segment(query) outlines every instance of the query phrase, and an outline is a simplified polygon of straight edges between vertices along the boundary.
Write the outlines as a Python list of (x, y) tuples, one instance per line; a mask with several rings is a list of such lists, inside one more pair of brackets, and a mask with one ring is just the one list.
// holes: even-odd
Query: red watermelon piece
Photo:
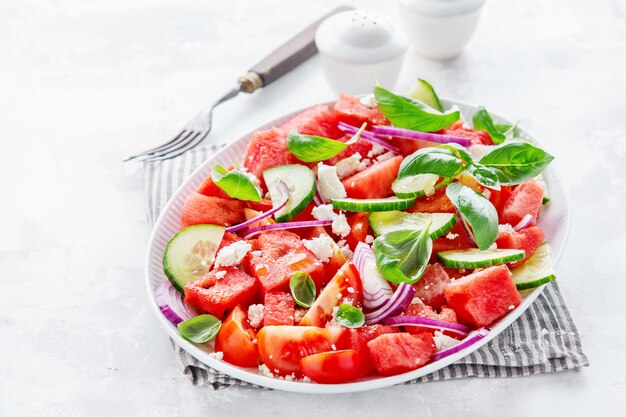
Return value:
[(496, 241), (497, 247), (503, 249), (520, 249), (525, 251), (525, 256), (523, 260), (511, 264), (510, 266), (513, 267), (520, 265), (527, 259), (533, 255), (536, 250), (544, 241), (545, 237), (543, 231), (538, 227), (528, 227), (517, 232), (513, 230), (507, 231), (502, 231), (499, 235)]
[(412, 335), (408, 333), (390, 333), (381, 335), (367, 343), (368, 348), (372, 362), (376, 371), (383, 375), (394, 375), (410, 371), (418, 368), (427, 363), (435, 352), (435, 346), (433, 338), (430, 333), (421, 333), (417, 335)]
[(259, 295), (259, 285), (256, 279), (235, 267), (221, 267), (207, 273), (202, 279), (187, 284), (184, 289), (185, 297), (185, 301), (200, 311), (211, 314), (220, 319), (224, 317), (226, 312), (232, 310), (235, 306), (240, 305), (244, 308), (258, 301)]
[(508, 224), (515, 226), (528, 214), (532, 215), (532, 220), (529, 226), (534, 226), (536, 222), (542, 204), (544, 189), (543, 185), (537, 181), (533, 180), (516, 187), (505, 203), (501, 213), (500, 224)]
[(296, 129), (300, 134), (320, 136), (333, 139), (338, 139), (345, 135), (338, 127), (338, 121), (334, 112), (327, 105), (318, 105), (308, 109), (294, 117), (280, 126), (278, 128), (286, 134)]
[(264, 313), (263, 326), (280, 325), (294, 325), (294, 320), (295, 306), (293, 298), (290, 293), (284, 292), (266, 292), (264, 299)]
[(249, 145), (243, 158), (243, 165), (250, 172), (255, 175), (263, 182), (263, 178), (262, 174), (264, 170), (277, 166), (293, 163), (295, 160), (293, 156), (289, 151), (287, 145), (287, 135), (280, 129), (273, 128), (265, 131), (257, 131), (251, 137)]
[[(432, 260), (436, 262), (436, 253), (441, 251), (469, 249), (473, 247), (461, 225), (458, 222), (451, 230), (449, 233), (433, 241)], [(448, 238), (449, 235), (452, 239)]]
[[(359, 153), (365, 159), (372, 148), (372, 143), (367, 141), (363, 139), (358, 139), (357, 142), (349, 146), (334, 157), (324, 162), (329, 165), (334, 165), (338, 162), (355, 154), (355, 153)], [(349, 140), (353, 136), (349, 135), (350, 136), (344, 136), (338, 140), (345, 142)]]
[(198, 188), (196, 192), (207, 196), (211, 196), (229, 199), (230, 197), (229, 195), (214, 183), (210, 175), (209, 175)]
[(438, 188), (431, 196), (422, 196), (417, 198), (415, 205), (407, 210), (409, 212), (436, 213), (455, 213), (455, 208), (451, 201), (448, 198), (445, 191), (446, 187)]
[(377, 125), (388, 125), (389, 123), (388, 119), (382, 114), (377, 106), (369, 107), (361, 103), (360, 99), (345, 93), (341, 93), (339, 98), (333, 107), (337, 120), (354, 126), (359, 127), (365, 122), (367, 122), (368, 126)]
[(462, 127), (464, 123), (461, 119), (449, 127), (443, 130), (442, 134), (455, 136), (470, 139), (472, 142), (472, 144), (494, 145), (493, 141), (490, 136), (486, 131), (476, 130), (469, 128)]
[(207, 196), (194, 191), (186, 200), (181, 210), (181, 226), (185, 227), (198, 224), (211, 224), (225, 226), (229, 226), (244, 221), (244, 212), (243, 214), (244, 203), (238, 200)]
[(359, 369), (354, 378), (356, 379), (370, 374), (374, 371), (374, 367), (368, 354), (367, 353), (367, 343), (370, 341), (383, 334), (394, 333), (398, 333), (399, 329), (389, 326), (376, 324), (369, 326), (366, 325), (359, 328), (348, 329), (345, 345), (341, 349), (353, 349), (362, 353), (359, 358)]
[(225, 232), (217, 251), (218, 252), (224, 247), (228, 246), (233, 243), (242, 240), (239, 236), (234, 233), (226, 232)]
[[(410, 304), (405, 311), (405, 316), (417, 316), (454, 323), (457, 323), (456, 313), (451, 309), (445, 306), (441, 307), (438, 314), (433, 308), (426, 304)], [(425, 332), (434, 333), (436, 329), (416, 326), (405, 326), (406, 332), (413, 334), (417, 334)]]
[(360, 199), (377, 198), (383, 198), (392, 194), (391, 184), (396, 179), (403, 156), (396, 156), (394, 157), (377, 163), (343, 180), (342, 182), (346, 190), (348, 197)]
[(444, 291), (450, 280), (448, 275), (440, 263), (435, 263), (427, 266), (422, 277), (414, 286), (416, 290), (416, 296), (420, 298), (422, 302), (433, 308), (437, 309), (445, 303), (445, 298)]
[(289, 280), (296, 271), (305, 271), (309, 273), (318, 288), (322, 287), (324, 280), (324, 266), (314, 254), (305, 247), (298, 235), (285, 230), (267, 231), (260, 235), (258, 239), (248, 240), (253, 248), (246, 256), (244, 260), (246, 271), (257, 279), (261, 286), (263, 294), (272, 291), (288, 291)]
[(516, 307), (521, 303), (521, 298), (512, 279), (511, 271), (504, 265), (499, 265), (480, 270), (450, 283), (446, 288), (445, 295), (448, 304), (455, 312), (459, 321), (476, 327), (487, 326), (510, 311), (511, 306)]

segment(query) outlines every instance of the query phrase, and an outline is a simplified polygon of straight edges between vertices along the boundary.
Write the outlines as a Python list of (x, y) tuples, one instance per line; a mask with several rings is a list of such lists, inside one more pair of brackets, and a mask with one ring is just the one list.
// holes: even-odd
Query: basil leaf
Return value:
[(228, 194), (232, 198), (246, 201), (261, 202), (261, 192), (253, 182), (250, 176), (243, 172), (236, 170), (231, 170), (229, 171), (219, 164), (215, 164), (211, 172), (211, 177), (214, 183)]
[(429, 233), (430, 222), (427, 227), (421, 230), (398, 230), (386, 233), (376, 238), (373, 244), (377, 267), (385, 279), (393, 283), (397, 284), (404, 282), (411, 284), (415, 283), (421, 279), (430, 258), (432, 250), (432, 240)]
[(476, 112), (473, 116), (473, 125), (474, 129), (486, 131), (490, 136), (494, 143), (495, 144), (499, 144), (503, 142), (507, 137), (499, 130), (496, 127), (491, 116), (485, 108), (481, 106)]
[(441, 113), (434, 113), (428, 110), (426, 106), (420, 107), (419, 103), (415, 102), (403, 97), (396, 95), (385, 89), (378, 86), (374, 88), (374, 95), (377, 103), (381, 111), (391, 122), (395, 126), (412, 130), (426, 132), (433, 132), (445, 128), (449, 126), (460, 118), (460, 111)]
[(519, 121), (517, 123), (516, 121), (513, 125), (505, 124), (496, 124), (494, 125), (496, 129), (502, 133), (506, 138), (512, 138), (516, 136), (516, 132)]
[(290, 290), (295, 302), (302, 307), (309, 308), (315, 300), (316, 290), (315, 284), (310, 275), (306, 272), (300, 271), (292, 275), (289, 284)]
[(481, 194), (468, 187), (457, 182), (449, 185), (446, 190), (446, 194), (458, 211), (463, 219), (470, 227), (479, 249), (486, 250), (494, 243), (498, 236), (498, 215), (496, 210), (492, 203)]
[(183, 338), (194, 343), (201, 344), (214, 339), (218, 333), (222, 325), (221, 321), (212, 315), (208, 314), (203, 314), (184, 321), (178, 324), (178, 330)]
[(480, 163), (494, 171), (498, 177), (501, 184), (506, 185), (513, 185), (525, 182), (539, 175), (549, 164), (555, 157), (527, 142), (515, 141), (498, 146), (480, 160)]
[(344, 303), (339, 306), (337, 313), (335, 317), (335, 321), (345, 327), (350, 328), (356, 328), (360, 327), (364, 325), (365, 319), (364, 315), (361, 309), (353, 306), (349, 304)]
[(407, 157), (401, 163), (398, 175), (398, 179), (425, 173), (435, 174), (444, 177), (453, 177), (457, 175), (465, 169), (464, 161), (449, 149), (437, 147), (430, 147), (420, 149)]
[(348, 147), (348, 144), (340, 141), (323, 137), (299, 134), (295, 129), (288, 134), (287, 144), (289, 151), (300, 160), (306, 162), (316, 162), (326, 160), (335, 156)]
[(467, 173), (471, 175), (478, 183), (482, 185), (496, 190), (500, 190), (500, 185), (499, 178), (496, 172), (490, 168), (476, 162), (472, 162), (467, 169)]

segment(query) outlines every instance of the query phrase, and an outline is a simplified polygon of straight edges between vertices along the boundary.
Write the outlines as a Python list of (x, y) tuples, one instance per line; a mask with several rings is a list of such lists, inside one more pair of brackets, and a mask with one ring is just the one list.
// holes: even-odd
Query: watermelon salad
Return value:
[(521, 294), (555, 279), (549, 245), (536, 221), (550, 198), (541, 174), (553, 157), (527, 140), (517, 137), (517, 126), (497, 124), (482, 106), (466, 121), (457, 108), (444, 109), (431, 85), (420, 79), (407, 95), (401, 96), (377, 86), (371, 96), (353, 97), (343, 93), (333, 105), (316, 105), (271, 130), (255, 131), (241, 160), (229, 167), (216, 164), (204, 182), (187, 198), (180, 213), (181, 229), (168, 243), (162, 261), (167, 278), (157, 286), (155, 297), (160, 309), (185, 339), (213, 350), (213, 357), (240, 367), (254, 368), (266, 376), (323, 383), (343, 383), (407, 372), (465, 349), (486, 336), (492, 324), (521, 305)]

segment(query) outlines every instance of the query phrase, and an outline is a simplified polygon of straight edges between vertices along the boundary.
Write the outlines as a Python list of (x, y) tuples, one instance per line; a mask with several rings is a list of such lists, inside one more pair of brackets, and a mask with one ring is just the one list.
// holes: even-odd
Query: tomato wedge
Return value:
[(355, 213), (349, 217), (348, 222), (350, 226), (351, 230), (348, 236), (346, 237), (346, 241), (350, 249), (354, 250), (359, 242), (365, 242), (365, 241), (370, 229), (369, 218), (370, 213), (364, 212), (362, 213)]
[(260, 357), (257, 346), (254, 342), (255, 338), (255, 332), (248, 324), (247, 317), (247, 313), (242, 307), (238, 305), (232, 311), (224, 321), (217, 336), (215, 343), (215, 352), (223, 352), (223, 359), (231, 364), (244, 367), (254, 367), (258, 365)]
[(319, 353), (302, 358), (301, 363), (302, 370), (305, 375), (312, 380), (319, 383), (330, 384), (343, 383), (349, 381), (354, 378), (359, 368), (360, 358), (360, 353), (356, 350), (348, 349), (350, 350), (342, 350)]
[(320, 328), (309, 326), (265, 326), (259, 331), (257, 336), (259, 353), (262, 360), (272, 373), (283, 376), (291, 375), (300, 379), (303, 375), (300, 362), (303, 357), (323, 352), (331, 351), (335, 347), (342, 346), (342, 341), (345, 334), (345, 328), (339, 327), (332, 327)]

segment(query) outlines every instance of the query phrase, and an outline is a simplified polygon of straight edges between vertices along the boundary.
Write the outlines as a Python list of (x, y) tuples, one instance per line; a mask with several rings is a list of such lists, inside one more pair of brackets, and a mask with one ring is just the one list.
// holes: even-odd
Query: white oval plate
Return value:
[[(432, 373), (455, 362), (476, 350), (498, 335), (512, 323), (527, 309), (543, 290), (543, 286), (523, 295), (523, 300), (520, 306), (492, 325), (489, 334), (477, 343), (459, 352), (410, 372), (389, 377), (373, 376), (358, 382), (339, 384), (320, 384), (279, 379), (269, 377), (259, 374), (257, 368), (244, 368), (235, 366), (210, 356), (212, 344), (201, 346), (188, 342), (180, 336), (176, 328), (161, 314), (154, 297), (154, 291), (158, 282), (166, 280), (162, 266), (162, 256), (167, 242), (180, 228), (180, 211), (187, 196), (195, 190), (206, 177), (210, 175), (211, 168), (216, 162), (228, 167), (242, 158), (252, 132), (219, 151), (197, 168), (194, 172), (178, 189), (164, 208), (154, 227), (149, 242), (146, 263), (146, 279), (148, 295), (152, 309), (165, 330), (174, 341), (201, 362), (218, 371), (244, 381), (266, 387), (288, 391), (307, 393), (341, 393), (362, 391), (385, 387), (404, 382)], [(550, 192), (551, 203), (543, 207), (538, 224), (542, 227), (547, 239), (551, 243), (555, 264), (560, 259), (569, 232), (570, 218), (568, 207), (568, 196), (553, 169), (549, 168), (544, 173), (544, 178)], [(441, 100), (446, 109), (456, 104), (465, 116), (474, 114), (475, 107), (457, 101)], [(261, 126), (257, 130), (267, 129), (279, 125), (301, 111), (292, 113)], [(520, 136), (534, 141), (529, 134), (522, 129), (518, 129)], [(493, 115), (495, 123), (510, 123), (506, 119)]]

